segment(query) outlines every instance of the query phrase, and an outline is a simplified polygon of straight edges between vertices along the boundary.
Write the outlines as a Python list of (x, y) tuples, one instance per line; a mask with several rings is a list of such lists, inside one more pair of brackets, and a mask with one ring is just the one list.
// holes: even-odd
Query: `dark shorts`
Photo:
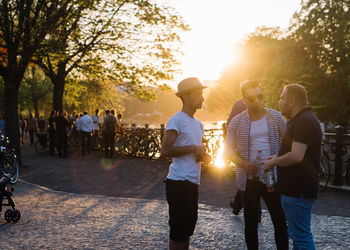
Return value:
[(188, 181), (178, 181), (167, 179), (166, 182), (166, 196), (169, 207), (169, 213), (170, 239), (179, 242), (184, 241), (193, 234), (197, 220), (198, 206), (198, 185)]

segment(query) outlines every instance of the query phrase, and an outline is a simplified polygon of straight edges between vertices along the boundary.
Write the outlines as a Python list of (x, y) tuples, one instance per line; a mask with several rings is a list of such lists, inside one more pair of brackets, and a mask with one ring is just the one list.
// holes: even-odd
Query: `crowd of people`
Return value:
[[(46, 137), (48, 134), (49, 144), (49, 150), (52, 155), (55, 155), (56, 150), (59, 158), (67, 157), (68, 138), (73, 141), (76, 146), (81, 149), (81, 154), (84, 156), (89, 153), (95, 147), (101, 132), (105, 149), (105, 157), (109, 158), (113, 157), (115, 141), (117, 134), (121, 133), (123, 129), (122, 123), (122, 114), (115, 115), (114, 109), (106, 110), (102, 121), (99, 109), (96, 109), (94, 114), (90, 117), (87, 111), (80, 113), (73, 111), (71, 115), (69, 115), (64, 111), (52, 111), (47, 121), (41, 115), (40, 118), (35, 118), (33, 114), (29, 114), (27, 118), (23, 115), (20, 115), (19, 120), (20, 142), (23, 146), (28, 136), (32, 147), (35, 141), (35, 137)], [(6, 125), (1, 126), (1, 120), (0, 122), (0, 129)], [(4, 135), (5, 131), (2, 132)]]

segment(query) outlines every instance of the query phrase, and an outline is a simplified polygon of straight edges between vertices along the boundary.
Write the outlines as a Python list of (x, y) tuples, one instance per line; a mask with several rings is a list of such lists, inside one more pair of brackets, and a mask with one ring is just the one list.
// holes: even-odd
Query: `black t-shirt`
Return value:
[(54, 132), (55, 128), (54, 130), (54, 124), (53, 123), (55, 122), (55, 118), (54, 117), (50, 117), (48, 121), (49, 125), (49, 130), (50, 132)]
[(319, 170), (320, 166), (321, 142), (322, 134), (319, 121), (313, 113), (312, 114), (311, 108), (306, 108), (302, 110), (288, 122), (286, 133), (282, 140), (282, 143), (279, 155), (283, 155), (291, 151), (292, 143), (295, 142), (299, 142), (307, 145), (307, 149), (304, 158), (301, 163), (287, 167), (278, 167), (278, 187), (282, 195), (285, 195), (298, 198), (302, 195), (306, 198), (312, 198), (316, 199), (319, 187), (319, 181), (320, 177)]
[(67, 119), (61, 116), (59, 116), (55, 119), (56, 127), (56, 131), (58, 134), (65, 135), (67, 132), (67, 130), (69, 123)]

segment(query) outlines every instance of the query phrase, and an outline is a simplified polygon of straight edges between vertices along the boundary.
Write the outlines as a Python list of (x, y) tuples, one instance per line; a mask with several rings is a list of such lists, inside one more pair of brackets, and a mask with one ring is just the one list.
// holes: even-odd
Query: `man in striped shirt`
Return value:
[[(243, 102), (247, 105), (247, 109), (232, 119), (229, 125), (226, 140), (226, 153), (229, 159), (236, 164), (237, 185), (239, 189), (244, 191), (244, 196), (243, 200), (244, 206), (245, 234), (245, 238), (248, 249), (258, 249), (258, 227), (260, 196), (264, 199), (265, 203), (268, 208), (274, 226), (275, 238), (277, 249), (288, 249), (288, 238), (286, 220), (281, 204), (280, 194), (276, 192), (268, 192), (266, 188), (262, 165), (257, 165), (257, 160), (258, 152), (261, 151), (261, 161), (274, 155), (278, 154), (280, 141), (285, 131), (286, 125), (286, 121), (280, 113), (274, 110), (265, 108), (263, 104), (263, 95), (260, 87), (257, 81), (249, 80), (241, 83), (240, 88)], [(275, 179), (277, 179), (277, 174), (275, 170)]]

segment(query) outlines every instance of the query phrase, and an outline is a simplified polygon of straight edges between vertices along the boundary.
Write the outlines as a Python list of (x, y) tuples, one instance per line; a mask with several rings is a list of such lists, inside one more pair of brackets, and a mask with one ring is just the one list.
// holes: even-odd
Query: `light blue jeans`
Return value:
[(315, 247), (311, 230), (311, 215), (313, 204), (315, 203), (315, 199), (307, 199), (302, 196), (301, 198), (296, 198), (288, 196), (282, 195), (281, 198), (282, 206), (285, 213), (286, 218), (288, 226), (288, 233), (293, 242), (293, 250), (300, 250), (304, 249), (311, 250), (315, 249)]

